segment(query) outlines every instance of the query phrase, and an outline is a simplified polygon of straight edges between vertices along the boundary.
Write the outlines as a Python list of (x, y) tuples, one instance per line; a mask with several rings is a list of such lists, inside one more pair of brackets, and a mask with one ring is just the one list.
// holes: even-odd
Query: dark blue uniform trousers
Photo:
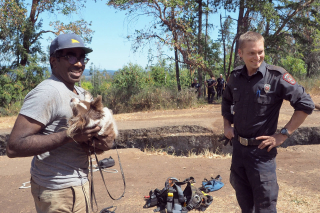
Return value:
[(266, 148), (264, 149), (258, 149), (257, 146), (243, 146), (237, 139), (233, 138), (233, 150), (231, 170), (230, 178), (230, 182), (236, 192), (236, 196), (243, 213), (253, 213), (253, 209), (255, 213), (273, 213), (277, 212), (276, 207), (279, 187), (277, 182), (276, 171), (276, 165), (275, 158), (277, 154), (276, 148), (274, 148), (268, 153)]

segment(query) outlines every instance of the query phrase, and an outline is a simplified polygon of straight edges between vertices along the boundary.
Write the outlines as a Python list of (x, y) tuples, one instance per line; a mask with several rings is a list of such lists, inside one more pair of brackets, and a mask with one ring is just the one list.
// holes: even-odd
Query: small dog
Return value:
[(73, 116), (68, 122), (69, 126), (67, 130), (67, 134), (71, 137), (75, 135), (77, 131), (92, 127), (97, 126), (101, 127), (101, 129), (98, 133), (99, 136), (106, 137), (111, 134), (117, 137), (118, 133), (117, 127), (115, 122), (113, 118), (112, 111), (107, 108), (108, 107), (103, 107), (102, 101), (102, 97), (100, 95), (92, 101), (92, 97), (89, 92), (85, 92), (85, 100), (81, 100), (77, 98), (72, 98), (70, 102), (71, 107), (73, 112)]

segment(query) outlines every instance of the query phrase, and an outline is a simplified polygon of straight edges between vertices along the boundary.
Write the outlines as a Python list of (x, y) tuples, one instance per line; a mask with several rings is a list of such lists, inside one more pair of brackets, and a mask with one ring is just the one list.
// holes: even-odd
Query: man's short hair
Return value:
[[(62, 54), (63, 50), (57, 50), (56, 52), (49, 56), (52, 57), (59, 58)], [(50, 61), (49, 59), (51, 70), (52, 68), (52, 66)]]
[(254, 42), (261, 41), (261, 39), (264, 43), (264, 37), (259, 33), (251, 31), (249, 31), (245, 33), (240, 36), (239, 41), (239, 49), (243, 49), (244, 47), (245, 42), (253, 41)]

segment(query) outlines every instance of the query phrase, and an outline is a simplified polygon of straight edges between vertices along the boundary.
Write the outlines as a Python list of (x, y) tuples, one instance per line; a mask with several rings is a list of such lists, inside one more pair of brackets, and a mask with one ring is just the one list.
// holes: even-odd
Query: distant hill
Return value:
[[(90, 76), (90, 70), (89, 69), (85, 69), (83, 73), (84, 76)], [(112, 74), (113, 76), (116, 71), (117, 70), (106, 70), (108, 74), (112, 76)], [(102, 72), (102, 70), (99, 71)]]

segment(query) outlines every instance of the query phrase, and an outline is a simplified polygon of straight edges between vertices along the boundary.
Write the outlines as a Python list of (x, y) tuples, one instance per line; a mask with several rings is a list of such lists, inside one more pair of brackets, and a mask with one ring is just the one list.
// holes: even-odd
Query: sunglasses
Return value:
[(60, 56), (60, 58), (64, 58), (67, 59), (70, 64), (76, 64), (79, 60), (82, 65), (83, 65), (87, 64), (90, 59), (86, 57), (82, 57), (79, 59), (76, 57), (72, 55), (67, 55), (63, 56)]

